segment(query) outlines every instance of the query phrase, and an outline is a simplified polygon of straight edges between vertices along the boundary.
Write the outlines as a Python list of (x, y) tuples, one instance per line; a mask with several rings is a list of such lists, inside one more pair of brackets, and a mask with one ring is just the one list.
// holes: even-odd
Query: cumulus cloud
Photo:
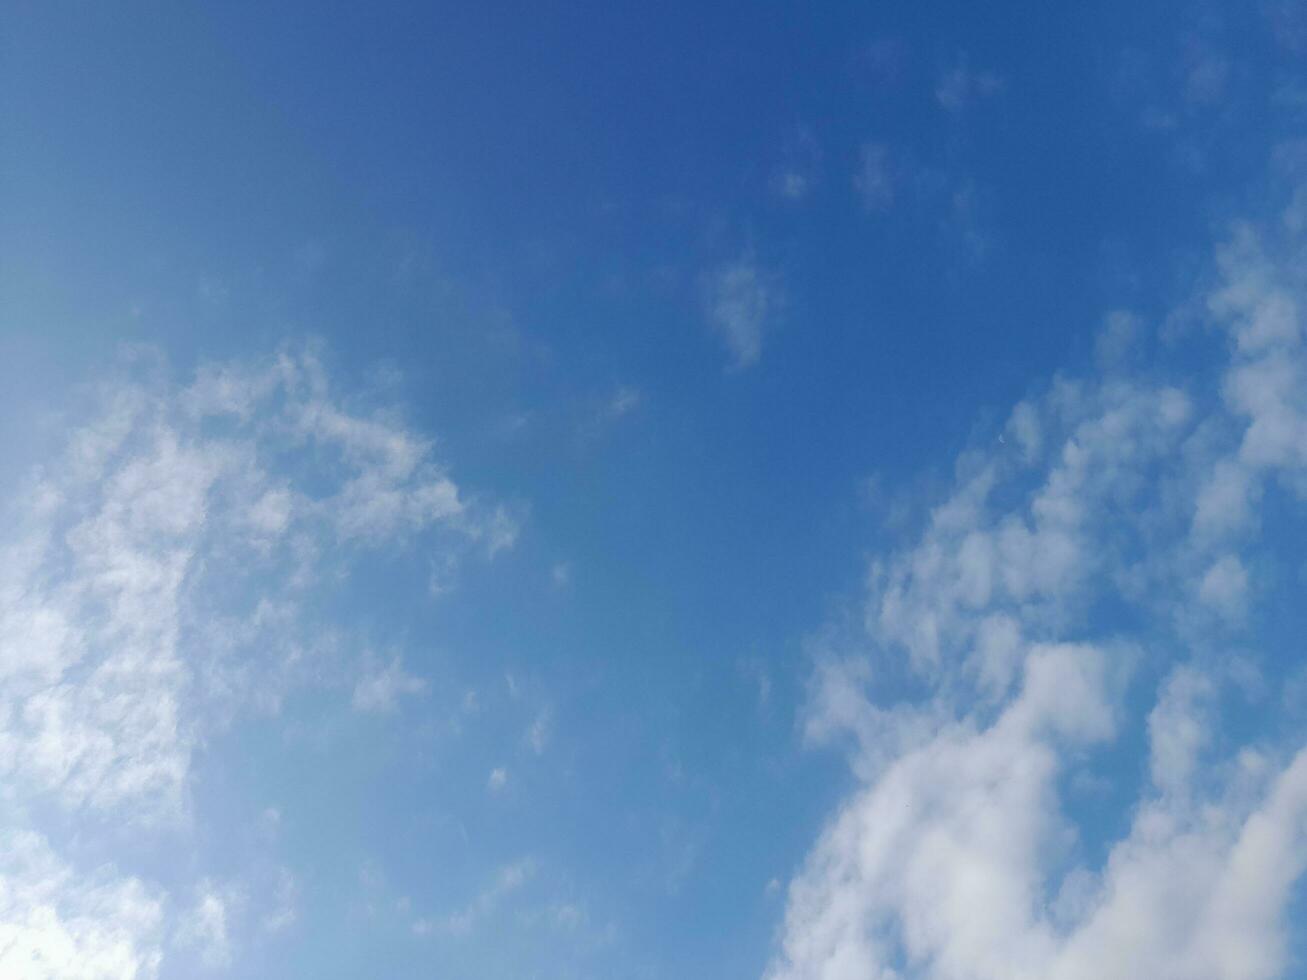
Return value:
[(760, 357), (765, 330), (775, 314), (779, 298), (775, 285), (750, 257), (746, 255), (719, 268), (707, 279), (706, 310), (710, 325), (718, 333), (730, 356), (731, 369), (738, 370), (753, 366)]
[[(1287, 966), (1287, 906), (1307, 863), (1307, 749), (1270, 738), (1241, 747), (1219, 732), (1239, 674), (1227, 654), (1230, 644), (1249, 645), (1246, 611), (1267, 600), (1250, 568), (1276, 543), (1257, 522), (1258, 504), (1272, 494), (1294, 505), (1307, 495), (1307, 360), (1300, 327), (1304, 247), (1279, 228), (1237, 227), (1216, 255), (1214, 280), (1199, 306), (1227, 353), (1188, 389), (1128, 366), (1120, 348), (1142, 329), (1137, 319), (1110, 321), (1095, 378), (1056, 380), (1044, 393), (1017, 406), (995, 446), (963, 455), (952, 491), (930, 513), (917, 538), (871, 562), (862, 634), (821, 654), (805, 728), (811, 740), (847, 743), (860, 787), (836, 810), (788, 891), (787, 911), (767, 978), (781, 980), (1157, 977), (1190, 980), (1255, 980), (1280, 976)], [(1144, 693), (1149, 764), (1143, 783), (1114, 781), (1124, 830), (1114, 838), (1080, 806), (1075, 789), (1102, 779), (1105, 753), (1131, 725), (1129, 690)]]

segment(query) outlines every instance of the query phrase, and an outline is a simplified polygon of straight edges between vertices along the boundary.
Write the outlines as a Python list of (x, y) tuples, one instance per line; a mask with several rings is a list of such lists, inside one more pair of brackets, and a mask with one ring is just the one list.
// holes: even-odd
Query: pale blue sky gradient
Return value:
[[(0, 481), (5, 486), (0, 605), (0, 965), (39, 977), (858, 978), (1181, 976), (1205, 980), (1307, 976), (1300, 875), (1307, 862), (1306, 722), (1307, 354), (1302, 337), (1307, 220), (1307, 8), (1274, 3), (660, 5), (0, 3)], [(1127, 904), (1150, 924), (1127, 939)]]

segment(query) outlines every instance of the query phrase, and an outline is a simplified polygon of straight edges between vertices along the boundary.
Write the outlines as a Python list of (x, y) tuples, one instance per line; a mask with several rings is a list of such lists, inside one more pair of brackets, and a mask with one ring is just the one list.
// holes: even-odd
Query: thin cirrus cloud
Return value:
[(779, 293), (773, 278), (761, 268), (752, 257), (746, 254), (721, 266), (709, 275), (705, 284), (705, 310), (709, 323), (727, 350), (730, 369), (736, 371), (745, 369), (757, 363), (761, 355), (764, 336), (775, 317), (779, 303)]
[(880, 142), (868, 141), (860, 147), (858, 168), (854, 176), (854, 187), (865, 210), (872, 213), (886, 211), (894, 204), (896, 193), (896, 176), (892, 151), (888, 145)]
[(593, 442), (613, 431), (618, 425), (640, 410), (645, 401), (645, 395), (637, 386), (622, 384), (590, 406), (585, 418), (578, 429), (578, 435), (583, 442)]
[(535, 862), (530, 859), (524, 859), (502, 866), (496, 871), (492, 880), (463, 908), (441, 919), (421, 919), (414, 921), (413, 930), (417, 935), (428, 935), (434, 932), (455, 936), (465, 936), (477, 929), (485, 920), (493, 915), (508, 898), (518, 891), (532, 878), (536, 870)]
[(357, 680), (352, 697), (352, 705), (356, 711), (368, 713), (387, 713), (395, 710), (401, 697), (418, 695), (428, 690), (426, 681), (405, 671), (400, 660), (397, 656), (385, 667), (366, 673)]
[(818, 182), (822, 155), (821, 147), (813, 132), (805, 127), (797, 127), (784, 143), (781, 154), (782, 161), (770, 178), (770, 187), (773, 194), (783, 201), (796, 204), (808, 198)]
[[(1258, 697), (1255, 679), (1275, 661), (1275, 649), (1233, 657), (1230, 649), (1248, 649), (1247, 609), (1293, 600), (1253, 572), (1276, 548), (1254, 516), (1269, 497), (1297, 504), (1307, 495), (1307, 354), (1301, 331), (1303, 245), (1280, 227), (1240, 225), (1216, 252), (1214, 282), (1198, 299), (1202, 323), (1224, 351), (1210, 371), (1217, 397), (1128, 368), (1117, 355), (1094, 378), (1055, 380), (1045, 393), (1017, 406), (996, 444), (964, 456), (953, 491), (931, 512), (918, 540), (871, 563), (861, 652), (822, 655), (806, 720), (808, 737), (848, 743), (859, 786), (831, 817), (789, 890), (785, 919), (767, 980), (1169, 977), (1190, 980), (1255, 980), (1280, 976), (1288, 963), (1287, 910), (1307, 859), (1307, 750), (1270, 727), (1248, 740), (1223, 731), (1238, 703)], [(1151, 760), (1141, 786), (1130, 787), (1119, 832), (1090, 821), (1077, 787), (1096, 785), (1096, 760), (1141, 724)], [(929, 694), (895, 700), (895, 677)], [(1110, 347), (1126, 344), (1115, 317)]]
[(1003, 80), (992, 71), (971, 69), (965, 57), (940, 74), (936, 81), (935, 92), (936, 100), (942, 108), (951, 113), (960, 113), (977, 102), (992, 97), (1003, 90)]
[[(142, 847), (187, 838), (204, 819), (191, 794), (195, 748), (244, 712), (276, 712), (287, 692), (306, 685), (354, 683), (352, 704), (360, 710), (384, 710), (425, 685), (394, 662), (370, 673), (328, 636), (328, 626), (303, 611), (337, 589), (357, 556), (422, 548), (451, 557), (504, 548), (514, 533), (510, 514), (464, 494), (433, 455), (431, 441), (385, 414), (353, 408), (333, 388), (321, 360), (310, 351), (287, 352), (253, 364), (203, 365), (190, 385), (176, 385), (143, 372), (105, 386), (90, 418), (72, 427), (63, 457), (37, 471), (11, 506), (0, 566), (0, 704), (0, 767), (18, 823), (29, 806), (60, 814), (60, 823), (9, 831), (0, 854), (0, 903), (5, 903), (2, 963), (38, 963), (25, 976), (152, 976), (169, 948), (193, 949), (202, 961), (219, 967), (231, 960), (239, 886), (199, 879), (190, 906), (142, 870), (79, 865), (52, 827), (66, 827), (84, 850), (106, 824), (134, 825)], [(282, 868), (254, 908), (276, 930), (293, 922), (297, 884)]]

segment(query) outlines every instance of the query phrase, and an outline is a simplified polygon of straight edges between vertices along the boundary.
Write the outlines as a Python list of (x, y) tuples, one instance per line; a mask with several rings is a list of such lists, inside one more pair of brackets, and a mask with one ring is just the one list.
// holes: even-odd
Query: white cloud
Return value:
[(526, 734), (526, 742), (536, 755), (542, 755), (547, 745), (551, 734), (552, 724), (552, 714), (547, 708), (539, 712), (528, 728)]
[(636, 412), (644, 404), (645, 397), (642, 391), (633, 385), (623, 384), (605, 396), (590, 408), (587, 416), (579, 427), (579, 436), (584, 441), (594, 440), (603, 436), (624, 419)]
[(719, 268), (709, 279), (707, 285), (707, 312), (709, 323), (720, 336), (730, 355), (732, 369), (737, 370), (749, 367), (759, 360), (765, 330), (775, 314), (778, 298), (776, 287), (749, 256), (744, 256)]
[(585, 909), (575, 903), (563, 902), (549, 906), (549, 918), (556, 927), (570, 931), (576, 930), (587, 924), (588, 916)]
[(910, 962), (910, 977), (1020, 977), (1087, 980), (1102, 976), (1250, 978), (1278, 976), (1284, 942), (1280, 921), (1288, 888), (1307, 860), (1301, 822), (1307, 815), (1307, 753), (1278, 776), (1256, 755), (1242, 759), (1240, 772), (1253, 786), (1202, 799), (1193, 779), (1205, 729), (1192, 716), (1192, 696), (1206, 689), (1203, 678), (1179, 675), (1149, 722), (1157, 789), (1140, 807), (1128, 836), (1114, 846), (1102, 870), (1073, 863), (1075, 834), (1059, 806), (1058, 783), (1090, 746), (1114, 733), (1114, 695), (1106, 655), (1093, 647), (1032, 647), (1021, 692), (987, 728), (966, 720), (945, 724), (903, 750), (836, 816), (790, 889), (783, 946), (768, 975), (775, 978), (898, 977), (894, 963)]
[[(89, 840), (105, 826), (132, 827), (145, 844), (164, 822), (173, 841), (186, 840), (197, 818), (189, 792), (194, 748), (248, 711), (271, 712), (298, 683), (347, 683), (358, 670), (327, 626), (306, 624), (300, 609), (339, 590), (359, 552), (418, 546), (456, 561), (476, 546), (492, 552), (510, 545), (517, 523), (505, 512), (463, 495), (434, 456), (432, 443), (387, 412), (360, 408), (332, 391), (318, 357), (301, 351), (251, 365), (202, 366), (191, 385), (172, 385), (159, 370), (105, 384), (91, 417), (70, 427), (65, 453), (42, 467), (9, 503), (11, 517), (0, 536), (0, 776), (17, 814), (30, 805), (50, 808)], [(13, 897), (0, 916), (0, 932), (31, 942), (95, 962), (102, 941), (121, 966), (95, 976), (149, 975), (159, 956), (120, 934), (110, 903), (95, 904), (70, 870), (54, 876), (41, 930)], [(208, 948), (224, 947), (231, 896), (212, 889), (178, 925), (180, 936), (207, 937)], [(358, 683), (354, 702), (365, 710), (380, 710), (420, 683), (403, 672), (397, 657), (390, 667)], [(97, 894), (144, 896), (146, 888), (128, 877), (120, 887), (96, 884)], [(10, 877), (6, 895), (30, 886)], [(92, 921), (96, 908), (104, 913), (102, 933)], [(158, 917), (170, 906), (155, 902)]]
[(985, 70), (979, 71), (971, 69), (965, 59), (960, 59), (957, 63), (940, 74), (935, 87), (936, 98), (941, 107), (952, 113), (959, 113), (977, 101), (990, 97), (1002, 91), (1003, 82), (994, 72)]
[(1211, 702), (1216, 693), (1216, 686), (1209, 677), (1190, 667), (1180, 667), (1172, 672), (1160, 689), (1157, 702), (1148, 719), (1150, 758), (1150, 774), (1154, 785), (1166, 795), (1177, 797), (1192, 783), (1200, 760), (1200, 753), (1211, 740)]
[(1183, 87), (1185, 98), (1194, 105), (1209, 106), (1221, 102), (1224, 98), (1230, 74), (1230, 63), (1228, 58), (1212, 44), (1196, 36), (1191, 36), (1184, 45), (1183, 56)]
[(795, 205), (808, 197), (817, 182), (822, 154), (818, 141), (810, 130), (800, 127), (793, 132), (784, 145), (782, 153), (783, 162), (773, 173), (770, 184), (772, 192), (781, 199)]
[(1122, 366), (1139, 345), (1145, 328), (1142, 318), (1132, 312), (1124, 310), (1117, 310), (1108, 314), (1095, 340), (1095, 356), (1101, 368), (1108, 370)]
[(1301, 52), (1307, 49), (1307, 12), (1297, 0), (1270, 0), (1261, 6), (1261, 13), (1269, 22), (1277, 42), (1293, 52)]
[(519, 520), (505, 507), (501, 505), (493, 509), (484, 520), (475, 526), (472, 532), (475, 538), (484, 539), (486, 554), (492, 558), (502, 551), (512, 548), (516, 541), (521, 529)]
[(614, 393), (607, 406), (608, 415), (614, 419), (619, 419), (627, 415), (639, 407), (643, 400), (643, 395), (637, 388), (627, 385), (621, 385)]
[(502, 866), (497, 870), (491, 882), (464, 908), (442, 919), (421, 919), (414, 923), (414, 931), (421, 935), (437, 931), (453, 935), (465, 935), (470, 933), (485, 919), (495, 913), (506, 899), (523, 887), (535, 872), (535, 862), (528, 858)]
[[(821, 656), (805, 727), (811, 740), (848, 739), (860, 787), (839, 807), (789, 888), (785, 921), (768, 980), (971, 980), (1024, 977), (1057, 980), (1143, 976), (1181, 980), (1267, 980), (1287, 966), (1286, 906), (1307, 864), (1307, 751), (1292, 743), (1239, 748), (1222, 729), (1223, 693), (1248, 673), (1229, 664), (1227, 643), (1244, 629), (1247, 611), (1266, 599), (1250, 569), (1270, 542), (1254, 520), (1256, 503), (1273, 492), (1295, 502), (1307, 498), (1307, 362), (1298, 313), (1306, 291), (1302, 245), (1242, 227), (1218, 253), (1219, 280), (1205, 303), (1212, 324), (1229, 340), (1217, 403), (1205, 398), (1200, 374), (1191, 393), (1129, 370), (1118, 350), (1100, 358), (1103, 376), (1083, 381), (1061, 379), (1014, 411), (1000, 442), (960, 458), (954, 490), (931, 513), (918, 539), (872, 562), (861, 653)], [(1125, 810), (1126, 830), (1097, 856), (1085, 844), (1075, 788), (1102, 781), (1100, 747), (1117, 739), (1134, 700), (1124, 697), (1130, 676), (1153, 697), (1147, 712), (1149, 775)], [(884, 705), (877, 702), (906, 678), (926, 696)], [(1104, 602), (1131, 608), (1126, 617), (1103, 613)]]
[(765, 662), (757, 658), (749, 657), (739, 661), (738, 668), (745, 682), (755, 690), (757, 707), (760, 711), (764, 711), (769, 707), (772, 691), (772, 677), (766, 666)]
[(201, 963), (206, 969), (215, 970), (229, 966), (232, 960), (231, 917), (233, 903), (239, 901), (239, 897), (230, 890), (217, 887), (213, 882), (207, 880), (200, 883), (194, 904), (180, 919), (175, 940), (179, 946), (195, 950)]
[(298, 920), (299, 885), (294, 875), (287, 868), (277, 868), (275, 875), (275, 884), (273, 888), (271, 906), (263, 916), (262, 925), (265, 931), (274, 933), (281, 932), (291, 927)]
[(810, 188), (811, 180), (807, 175), (794, 170), (781, 170), (773, 177), (773, 189), (778, 196), (791, 201), (800, 201), (806, 197)]
[(487, 787), (491, 793), (497, 793), (501, 792), (506, 788), (508, 781), (508, 773), (506, 769), (502, 767), (497, 767), (492, 769), (487, 779)]
[(83, 877), (57, 856), (46, 839), (34, 832), (9, 830), (0, 835), (0, 976), (40, 980), (145, 980), (156, 976), (162, 955), (160, 935), (164, 906), (158, 895), (138, 879), (119, 875), (108, 867)]
[(865, 209), (870, 212), (881, 212), (889, 209), (894, 203), (896, 177), (892, 161), (890, 148), (885, 144), (877, 142), (865, 142), (860, 149), (859, 165), (854, 177), (854, 186)]
[(1204, 575), (1199, 585), (1199, 596), (1203, 602), (1228, 618), (1237, 619), (1242, 613), (1248, 588), (1248, 575), (1241, 561), (1234, 555), (1226, 555), (1213, 563)]
[[(472, 509), (429, 457), (429, 442), (386, 420), (349, 413), (330, 400), (323, 368), (308, 355), (281, 358), (263, 369), (202, 368), (194, 385), (176, 391), (128, 382), (109, 392), (101, 417), (72, 433), (66, 458), (46, 468), (31, 484), (22, 516), (4, 543), (0, 588), (0, 703), (0, 769), (30, 788), (58, 793), (69, 805), (114, 806), (124, 802), (177, 812), (196, 726), (216, 701), (270, 696), (294, 657), (284, 644), (295, 623), (297, 597), (310, 585), (331, 584), (334, 554), (355, 542), (371, 547), (393, 542), (398, 532), (439, 531), (443, 550), (453, 554), (462, 541), (488, 538), (493, 551), (511, 541), (511, 521), (497, 510)], [(306, 439), (321, 456), (321, 472), (274, 471), (268, 462), (298, 449)], [(283, 659), (255, 667), (248, 657), (262, 653)], [(394, 673), (383, 676), (404, 691), (412, 684)], [(204, 694), (210, 705), (189, 703)]]
[(394, 710), (400, 697), (420, 694), (426, 691), (427, 685), (423, 679), (409, 674), (404, 670), (400, 660), (397, 656), (386, 666), (378, 670), (370, 671), (359, 678), (353, 690), (352, 705), (357, 712), (386, 713)]
[(554, 564), (550, 569), (550, 581), (554, 588), (561, 590), (569, 587), (572, 579), (572, 567), (570, 562), (562, 561)]

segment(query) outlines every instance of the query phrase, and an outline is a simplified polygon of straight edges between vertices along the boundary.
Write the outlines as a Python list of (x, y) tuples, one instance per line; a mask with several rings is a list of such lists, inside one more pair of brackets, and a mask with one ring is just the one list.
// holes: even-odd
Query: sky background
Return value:
[(0, 3), (0, 974), (45, 977), (764, 977), (775, 980), (1148, 976), (1216, 980), (1307, 976), (1307, 755), (1307, 524), (1307, 360), (1299, 313), (1307, 293), (1307, 7), (1300, 2), (768, 4)]

